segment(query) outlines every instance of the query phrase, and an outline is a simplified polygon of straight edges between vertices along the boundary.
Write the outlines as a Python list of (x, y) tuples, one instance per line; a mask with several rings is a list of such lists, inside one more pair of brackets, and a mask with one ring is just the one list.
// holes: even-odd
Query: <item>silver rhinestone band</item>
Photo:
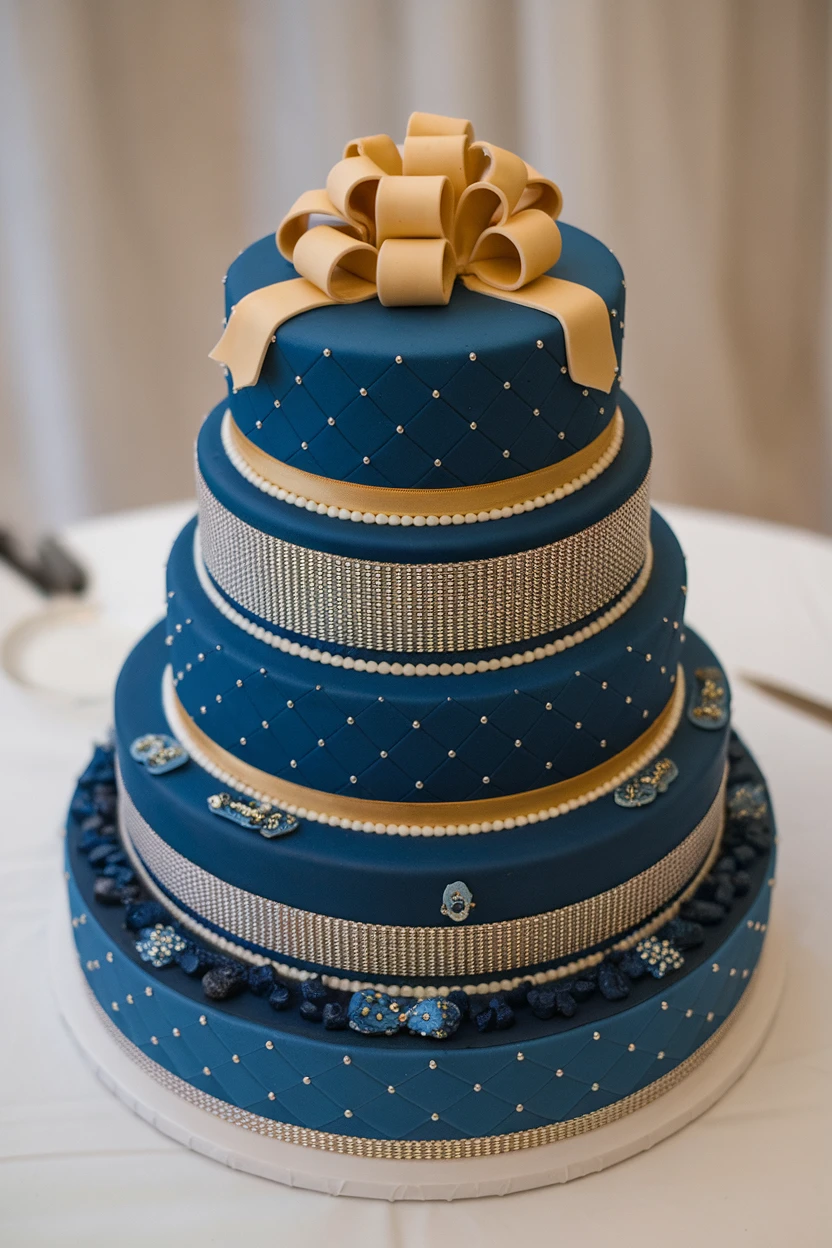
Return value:
[(650, 519), (649, 476), (616, 511), (584, 530), (543, 547), (495, 558), (443, 564), (400, 564), (348, 558), (290, 543), (254, 528), (229, 511), (215, 498), (197, 469), (200, 532), (204, 562), (218, 585), (239, 605), (275, 626), (321, 641), (393, 653), (461, 652), (526, 641), (569, 626), (599, 610), (622, 593), (640, 570), (647, 555)]
[(306, 911), (242, 890), (209, 873), (173, 849), (147, 824), (122, 784), (119, 796), (121, 833), (150, 873), (174, 899), (236, 940), (253, 944), (281, 956), (351, 974), (413, 978), (441, 978), (499, 974), (570, 957), (637, 926), (680, 892), (711, 855), (719, 841), (724, 819), (724, 779), (713, 803), (699, 824), (678, 846), (653, 866), (606, 892), (559, 909), (514, 920), (461, 927), (409, 927), (365, 923)]

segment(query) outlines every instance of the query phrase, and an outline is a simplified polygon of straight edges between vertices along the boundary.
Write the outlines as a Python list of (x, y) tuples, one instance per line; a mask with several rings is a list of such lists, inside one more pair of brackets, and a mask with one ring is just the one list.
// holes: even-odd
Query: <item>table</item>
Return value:
[(832, 1098), (832, 956), (828, 915), (832, 906), (832, 729), (767, 697), (740, 679), (744, 671), (776, 680), (832, 704), (832, 542), (819, 536), (753, 521), (674, 507), (663, 508), (689, 556), (689, 620), (714, 643), (733, 681), (735, 722), (769, 777), (781, 834), (776, 914), (788, 948), (789, 977), (779, 1017), (753, 1067), (720, 1103), (687, 1129), (646, 1154), (563, 1187), (477, 1202), (386, 1205), (287, 1189), (218, 1166), (171, 1142), (131, 1114), (96, 1081), (61, 1025), (47, 978), (47, 927), (60, 869), (60, 826), (75, 777), (109, 718), (107, 687), (127, 646), (162, 613), (164, 562), (172, 537), (194, 508), (182, 504), (90, 520), (71, 527), (63, 537), (91, 571), (88, 615), (64, 622), (63, 633), (45, 633), (21, 659), (15, 628), (44, 609), (40, 596), (0, 566), (0, 631), (6, 662), (48, 680), (52, 662), (72, 652), (70, 685), (100, 693), (88, 698), (28, 688), (0, 670), (0, 959), (4, 1023), (0, 1038), (0, 1237), (4, 1245), (218, 1246), (240, 1242), (337, 1243), (342, 1248), (439, 1244), (504, 1244), (520, 1236), (530, 1243), (575, 1242), (645, 1248), (655, 1245), (829, 1245), (832, 1241), (829, 1171)]

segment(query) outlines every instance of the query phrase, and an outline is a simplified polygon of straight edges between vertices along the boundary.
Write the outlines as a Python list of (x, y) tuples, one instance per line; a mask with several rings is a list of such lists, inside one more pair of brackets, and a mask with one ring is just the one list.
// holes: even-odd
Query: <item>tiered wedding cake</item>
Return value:
[(169, 558), (167, 619), (141, 641), (125, 664), (116, 695), (115, 760), (102, 748), (78, 786), (69, 823), (68, 873), (75, 942), (102, 1023), (145, 1072), (184, 1099), (264, 1137), (364, 1157), (420, 1160), (483, 1157), (577, 1136), (645, 1107), (701, 1065), (738, 1016), (765, 937), (772, 878), (771, 818), (759, 771), (730, 730), (727, 684), (710, 649), (684, 625), (685, 567), (676, 537), (649, 505), (650, 435), (636, 406), (619, 388), (625, 292), (621, 268), (605, 246), (575, 228), (555, 225), (561, 193), (513, 154), (474, 140), (469, 123), (417, 113), (401, 151), (384, 135), (351, 142), (323, 190), (303, 195), (277, 232), (240, 254), (225, 279), (227, 327), (214, 355), (226, 366), (230, 394), (206, 419), (197, 441), (198, 518), (183, 529)]

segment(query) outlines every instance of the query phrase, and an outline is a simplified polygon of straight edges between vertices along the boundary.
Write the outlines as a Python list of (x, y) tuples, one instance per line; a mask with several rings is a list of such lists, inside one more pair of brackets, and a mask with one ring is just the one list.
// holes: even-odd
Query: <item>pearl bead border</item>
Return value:
[(619, 410), (613, 417), (614, 429), (611, 444), (592, 466), (569, 482), (555, 490), (512, 505), (485, 511), (449, 514), (416, 514), (393, 512), (365, 512), (329, 505), (286, 490), (267, 480), (249, 465), (233, 444), (231, 430), (232, 415), (229, 408), (225, 413), (221, 425), (221, 440), (228, 459), (243, 478), (262, 492), (298, 508), (339, 520), (379, 525), (428, 527), (480, 523), (503, 519), (547, 506), (579, 491), (598, 477), (611, 465), (620, 451), (624, 434), (624, 420)]
[[(725, 818), (703, 863), (681, 894), (644, 924), (607, 948), (548, 970), (489, 981), (443, 985), (426, 985), (375, 983), (311, 971), (268, 958), (215, 933), (176, 905), (149, 874), (128, 836), (122, 834), (121, 841), (132, 864), (146, 889), (183, 925), (210, 945), (237, 959), (256, 966), (271, 965), (281, 976), (300, 982), (318, 978), (330, 989), (351, 992), (369, 989), (404, 998), (446, 997), (453, 991), (462, 991), (469, 995), (509, 991), (528, 981), (540, 986), (574, 976), (601, 963), (611, 951), (626, 952), (656, 932), (678, 914), (683, 904), (693, 896), (721, 854)], [(727, 766), (715, 801), (724, 803), (728, 772)]]
[(291, 656), (333, 667), (385, 675), (412, 677), (470, 675), (520, 666), (554, 656), (600, 633), (621, 618), (635, 603), (644, 591), (651, 576), (653, 561), (652, 544), (648, 542), (646, 558), (638, 577), (627, 592), (611, 607), (590, 624), (569, 635), (530, 650), (487, 660), (450, 663), (404, 663), (358, 659), (323, 650), (293, 641), (255, 623), (232, 606), (212, 582), (201, 555), (198, 525), (194, 535), (194, 566), (200, 585), (212, 605), (230, 622), (249, 635), (269, 646)]
[[(683, 668), (679, 663), (668, 718), (660, 733), (640, 752), (629, 766), (606, 781), (580, 796), (526, 815), (466, 824), (434, 825), (408, 825), (356, 820), (320, 812), (294, 803), (281, 804), (281, 808), (298, 818), (355, 831), (370, 833), (405, 836), (464, 836), (513, 829), (555, 818), (589, 804), (610, 793), (634, 775), (665, 748), (677, 729), (685, 705), (685, 681)], [(164, 671), (162, 682), (162, 707), (172, 733), (186, 748), (190, 756), (203, 770), (226, 785), (258, 801), (274, 804), (274, 799), (240, 779), (215, 763), (201, 747), (190, 739), (188, 728), (180, 712), (172, 668), (169, 664)]]

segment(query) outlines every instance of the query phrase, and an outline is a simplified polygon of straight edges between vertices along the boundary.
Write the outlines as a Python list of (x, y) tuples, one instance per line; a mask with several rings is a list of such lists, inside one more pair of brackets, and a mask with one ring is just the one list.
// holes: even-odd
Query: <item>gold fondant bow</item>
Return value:
[(538, 309), (556, 317), (563, 327), (569, 373), (575, 383), (610, 392), (617, 366), (607, 306), (599, 294), (580, 284), (545, 275), (561, 256), (561, 235), (556, 223), (563, 202), (559, 188), (510, 151), (485, 142), (475, 142), (470, 121), (416, 112), (410, 118), (402, 153), (387, 134), (352, 140), (328, 176), (326, 188), (303, 193), (280, 224), (276, 246), (301, 276), (254, 290), (239, 300), (211, 357), (230, 368), (234, 389), (256, 384), (271, 337), (283, 322), (305, 311), (333, 304), (358, 302), (377, 297), (384, 306), (447, 305), (457, 274), (471, 291)]

